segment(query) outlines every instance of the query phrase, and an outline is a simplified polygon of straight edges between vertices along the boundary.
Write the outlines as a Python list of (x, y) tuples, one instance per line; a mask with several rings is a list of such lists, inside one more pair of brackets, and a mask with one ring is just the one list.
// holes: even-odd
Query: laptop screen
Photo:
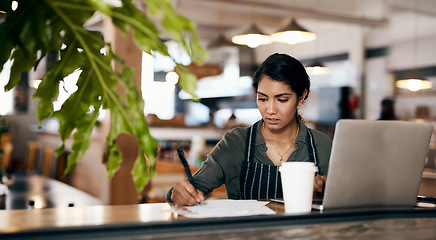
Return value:
[(429, 124), (421, 123), (398, 121), (347, 120), (339, 120), (336, 125), (325, 192), (322, 206), (325, 209), (375, 207), (413, 207), (416, 200), (428, 150), (433, 127)]

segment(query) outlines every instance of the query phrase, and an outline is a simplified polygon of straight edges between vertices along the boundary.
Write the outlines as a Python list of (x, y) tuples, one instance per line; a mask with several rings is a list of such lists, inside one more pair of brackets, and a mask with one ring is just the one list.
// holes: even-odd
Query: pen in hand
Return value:
[(181, 147), (178, 147), (177, 152), (180, 160), (185, 169), (186, 175), (187, 173), (188, 180), (193, 187), (198, 190), (198, 189), (193, 179), (192, 174), (190, 170), (190, 168), (182, 150)]

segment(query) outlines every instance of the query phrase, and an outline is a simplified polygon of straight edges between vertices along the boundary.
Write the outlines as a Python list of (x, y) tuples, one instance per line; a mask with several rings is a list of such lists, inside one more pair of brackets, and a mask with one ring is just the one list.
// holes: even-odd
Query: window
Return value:
[[(145, 102), (144, 113), (145, 115), (154, 114), (161, 119), (170, 119), (174, 117), (175, 113), (175, 94), (177, 81), (170, 81), (166, 80), (167, 74), (174, 71), (175, 65), (171, 59), (158, 53), (152, 56), (144, 52), (142, 58), (141, 89), (143, 98)], [(179, 44), (173, 41), (166, 42), (169, 52), (171, 56), (184, 65), (189, 65), (191, 61), (189, 57), (180, 46)]]
[(3, 67), (3, 69), (0, 73), (0, 115), (7, 115), (12, 114), (13, 110), (13, 89), (7, 92), (4, 91), (4, 87), (7, 83), (9, 80), (10, 70), (12, 62), (11, 61), (7, 61)]

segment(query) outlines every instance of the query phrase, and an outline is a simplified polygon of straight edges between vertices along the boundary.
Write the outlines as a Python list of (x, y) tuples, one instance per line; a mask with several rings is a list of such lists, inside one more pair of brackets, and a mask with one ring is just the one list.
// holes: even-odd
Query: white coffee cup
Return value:
[(285, 206), (285, 212), (295, 214), (303, 213), (307, 213), (311, 211), (312, 203), (315, 172), (317, 172), (317, 168), (313, 162), (284, 162), (279, 168), (281, 175), (284, 202)]
[[(0, 210), (6, 209), (6, 199), (8, 191), (8, 189), (6, 185), (0, 183)], [(0, 170), (1, 172), (1, 168)]]

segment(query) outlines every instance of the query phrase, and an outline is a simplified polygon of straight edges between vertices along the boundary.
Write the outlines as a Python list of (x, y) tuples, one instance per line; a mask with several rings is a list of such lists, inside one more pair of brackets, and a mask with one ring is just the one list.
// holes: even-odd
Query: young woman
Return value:
[(280, 175), (278, 169), (283, 161), (310, 161), (315, 163), (319, 170), (315, 178), (314, 192), (322, 192), (328, 169), (328, 165), (332, 142), (328, 136), (318, 131), (307, 128), (298, 113), (298, 107), (302, 105), (309, 95), (310, 89), (310, 81), (303, 65), (297, 60), (289, 55), (276, 53), (268, 57), (254, 74), (253, 81), (253, 88), (257, 95), (257, 106), (263, 118), (248, 128), (235, 128), (226, 133), (220, 141), (214, 148), (200, 168), (194, 175), (197, 190), (186, 180), (177, 183), (169, 190), (166, 196), (167, 201), (180, 205), (191, 205), (204, 200), (206, 195), (225, 183), (228, 199), (265, 199), (282, 197), (282, 189)]

